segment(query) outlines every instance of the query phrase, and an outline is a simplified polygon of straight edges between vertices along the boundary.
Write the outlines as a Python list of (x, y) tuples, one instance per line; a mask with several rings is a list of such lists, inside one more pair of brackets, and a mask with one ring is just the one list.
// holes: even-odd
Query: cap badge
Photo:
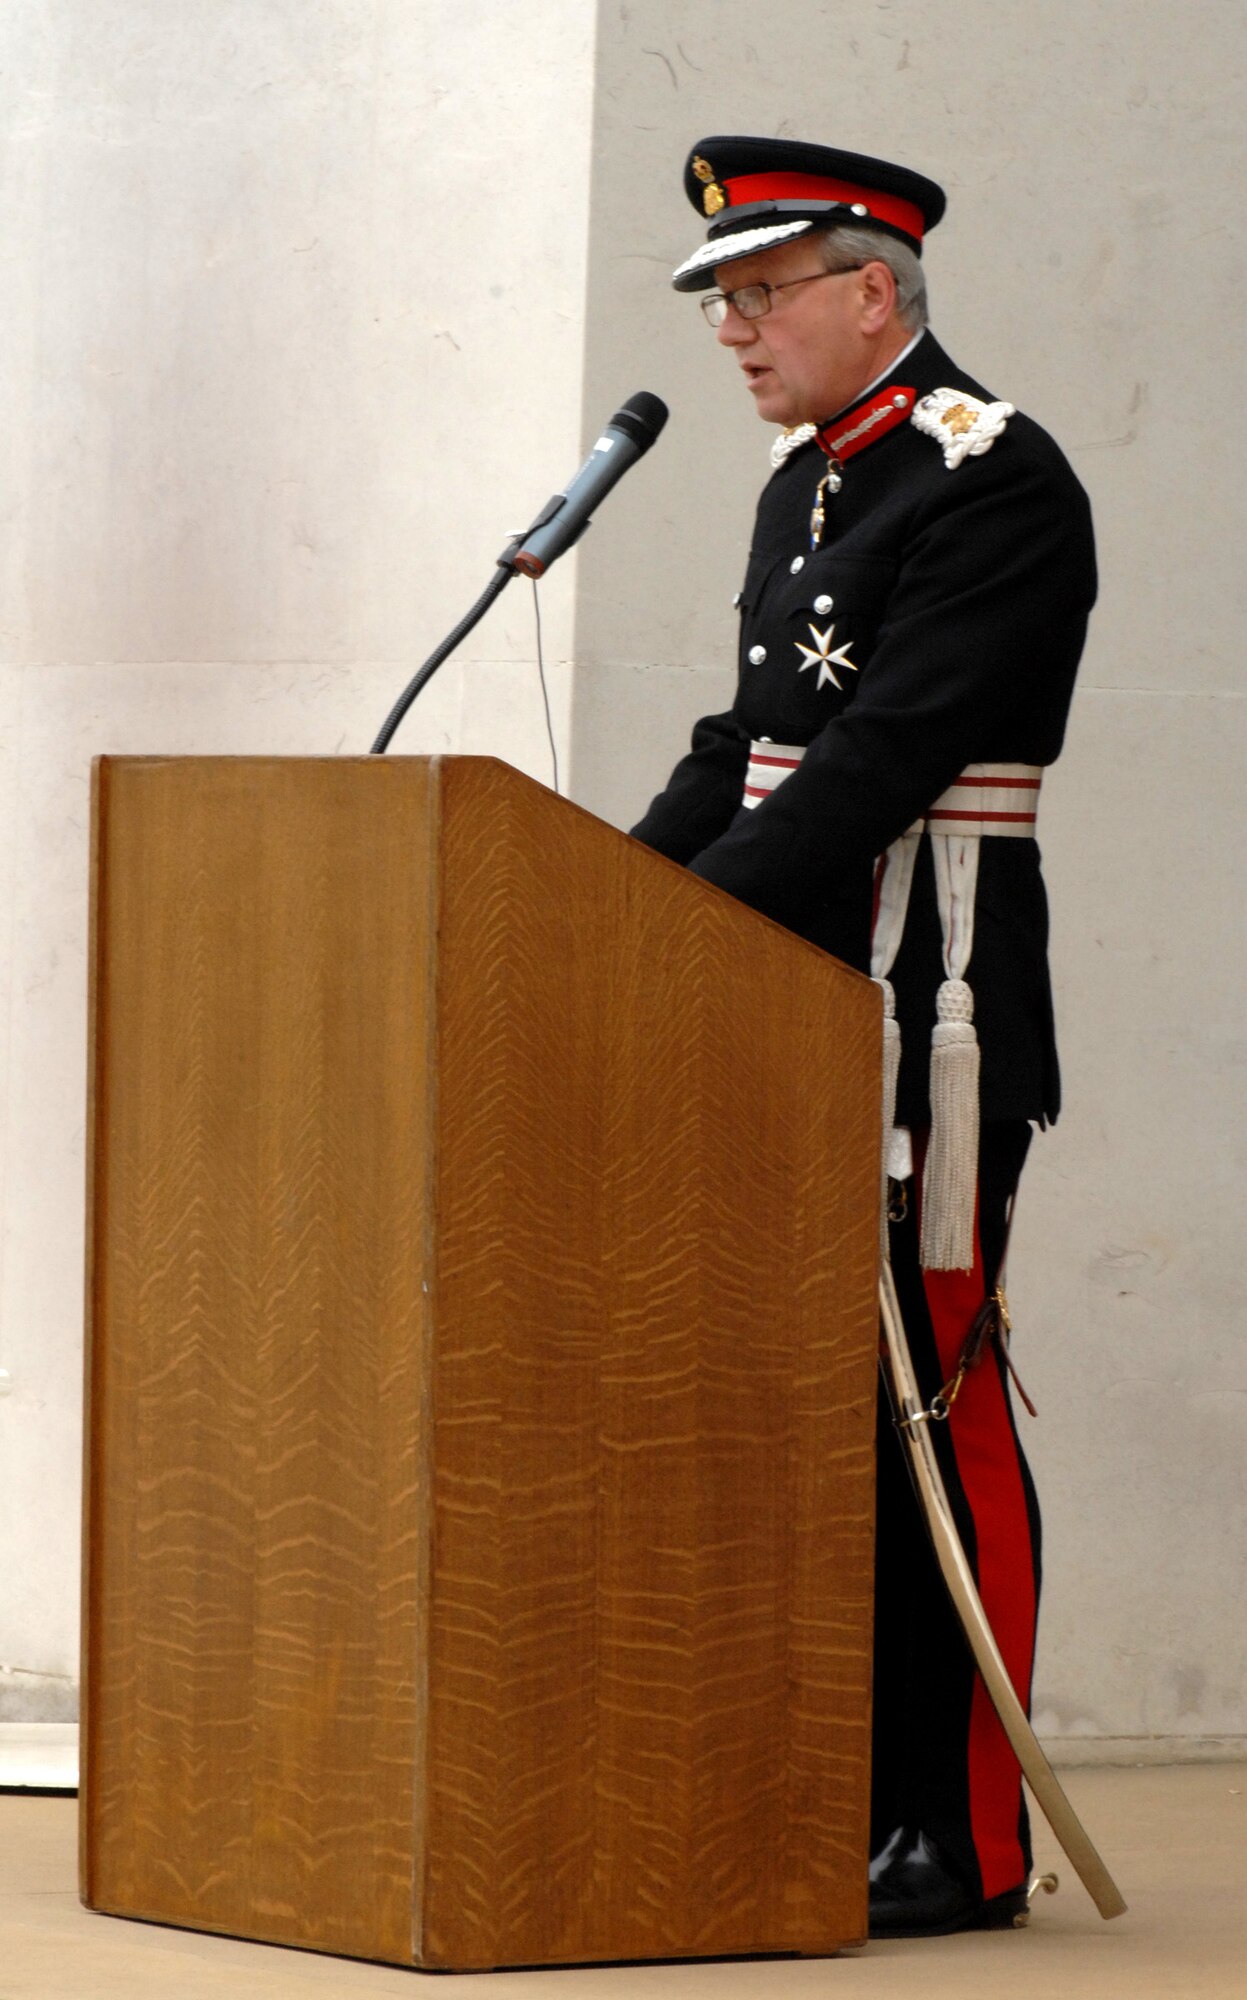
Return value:
[(1017, 413), (1014, 405), (1001, 401), (987, 403), (967, 392), (941, 387), (921, 399), (914, 408), (911, 420), (915, 427), (941, 442), (947, 469), (954, 469), (968, 456), (983, 456), (1003, 432), (1009, 418)]
[(703, 184), (703, 207), (706, 215), (711, 218), (727, 206), (727, 197), (723, 189), (717, 182), (714, 168), (700, 155), (694, 157), (691, 163), (692, 172)]

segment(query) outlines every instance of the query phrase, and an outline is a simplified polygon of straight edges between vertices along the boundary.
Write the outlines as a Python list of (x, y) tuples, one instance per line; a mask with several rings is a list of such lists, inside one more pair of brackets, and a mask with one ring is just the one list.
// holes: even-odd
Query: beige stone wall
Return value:
[[(532, 0), (523, 9), (371, 0), (18, 0), (0, 11), (6, 194), (0, 242), (6, 297), (0, 477), (0, 938), (0, 1168), (5, 1183), (0, 1358), (12, 1384), (0, 1407), (0, 1507), (6, 1523), (0, 1599), (0, 1720), (73, 1713), (76, 1667), (87, 801), (90, 759), (97, 752), (363, 752), (407, 677), (486, 584), (503, 542), (571, 472), (579, 455), (594, 29), (582, 0)], [(397, 748), (496, 751), (545, 779), (551, 767), (534, 658), (531, 589), (517, 583), (413, 710)], [(556, 729), (566, 742), (574, 560), (554, 574), (543, 597)]]
[[(730, 698), (735, 591), (769, 439), (695, 311), (666, 281), (699, 232), (677, 184), (686, 144), (712, 130), (785, 131), (908, 159), (947, 183), (951, 207), (927, 254), (937, 332), (964, 364), (1056, 432), (1092, 494), (1105, 580), (1069, 738), (1042, 809), (1069, 1108), (1027, 1174), (1012, 1272), (1021, 1369), (1042, 1410), (1026, 1434), (1047, 1507), (1048, 1581), (1038, 1693), (1047, 1732), (1132, 1756), (1243, 1737), (1244, 1291), (1238, 1256), (1246, 953), (1232, 887), (1242, 766), (1243, 427), (1238, 381), (1245, 8), (1220, 1), (850, 1), (536, 0), (524, 8), (407, 0), (12, 0), (0, 13), (5, 302), (0, 479), (0, 1363), (12, 1380), (0, 1404), (0, 1717), (70, 1715), (75, 1697), (86, 797), (90, 755), (102, 750), (335, 752), (365, 748), (398, 686), (483, 585), (502, 538), (563, 481), (602, 418), (640, 386), (672, 403), (669, 430), (542, 591), (555, 713), (575, 797), (625, 824), (662, 779), (696, 715)], [(528, 586), (515, 586), (405, 726), (403, 748), (490, 750), (548, 774)]]

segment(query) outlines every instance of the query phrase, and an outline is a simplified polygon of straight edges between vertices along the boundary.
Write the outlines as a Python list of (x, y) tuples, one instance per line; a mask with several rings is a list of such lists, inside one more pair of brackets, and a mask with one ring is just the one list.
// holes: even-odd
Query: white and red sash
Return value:
[[(973, 995), (964, 978), (972, 951), (980, 840), (984, 837), (1034, 838), (1043, 769), (1031, 765), (977, 763), (970, 765), (876, 863), (876, 908), (872, 934), (871, 972), (884, 993), (884, 1173), (903, 1180), (912, 1172), (908, 1132), (894, 1126), (900, 1043), (890, 976), (903, 936), (919, 839), (925, 830), (931, 838), (945, 977), (937, 996), (938, 1016), (932, 1039), (931, 1085), (932, 1125), (924, 1173), (921, 1258), (926, 1269), (964, 1269), (972, 1262), (978, 1142), (978, 1047), (973, 1024)], [(805, 748), (759, 740), (752, 743), (741, 803), (754, 810), (802, 763)]]

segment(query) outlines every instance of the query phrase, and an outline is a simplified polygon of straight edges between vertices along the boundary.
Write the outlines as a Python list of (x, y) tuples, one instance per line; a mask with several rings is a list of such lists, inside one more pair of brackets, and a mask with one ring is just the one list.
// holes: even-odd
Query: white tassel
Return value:
[(980, 1054), (973, 1023), (973, 994), (964, 979), (945, 979), (937, 993), (937, 1023), (933, 1030), (930, 1087), (932, 1121), (924, 1172), (920, 1256), (922, 1267), (933, 1270), (969, 1270), (973, 1268), (979, 1131), (978, 1093)]
[(890, 1254), (888, 1227), (888, 1165), (893, 1137), (901, 1050), (900, 1028), (895, 1016), (895, 995), (889, 979), (881, 978), (876, 981), (882, 990), (884, 1006), (882, 1058), (882, 1120), (880, 1229), (882, 1254), (886, 1257)]

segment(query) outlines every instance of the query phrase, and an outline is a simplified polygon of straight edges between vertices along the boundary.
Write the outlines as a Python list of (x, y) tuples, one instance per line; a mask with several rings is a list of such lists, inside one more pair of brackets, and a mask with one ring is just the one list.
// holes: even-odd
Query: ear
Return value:
[(887, 265), (880, 260), (874, 260), (864, 265), (859, 274), (859, 296), (861, 303), (861, 328), (864, 334), (875, 335), (883, 331), (892, 317), (896, 306), (897, 288), (895, 278)]

